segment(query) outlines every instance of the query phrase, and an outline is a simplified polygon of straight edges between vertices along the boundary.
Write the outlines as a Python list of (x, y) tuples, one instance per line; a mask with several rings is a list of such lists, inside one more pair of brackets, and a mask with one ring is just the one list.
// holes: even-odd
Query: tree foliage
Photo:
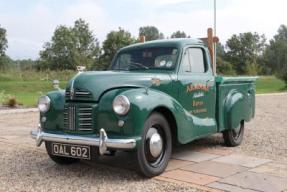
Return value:
[(256, 74), (259, 70), (260, 66), (259, 67), (258, 61), (259, 57), (261, 57), (266, 44), (265, 45), (266, 39), (264, 35), (260, 35), (257, 33), (246, 32), (248, 33), (241, 33), (238, 35), (234, 35), (229, 39), (227, 40), (226, 45), (227, 49), (226, 56), (227, 61), (233, 64), (234, 65), (234, 69), (236, 70), (238, 74), (247, 74), (252, 75)]
[(158, 29), (154, 26), (144, 26), (139, 28), (139, 36), (143, 36), (143, 35), (145, 36), (145, 40), (148, 41), (160, 39), (163, 39), (164, 37), (163, 33), (160, 33)]
[(116, 31), (112, 31), (109, 33), (107, 35), (106, 39), (103, 43), (103, 48), (102, 46), (103, 54), (100, 58), (100, 61), (96, 66), (97, 69), (106, 69), (111, 63), (114, 56), (119, 49), (126, 46), (136, 42), (136, 40), (132, 37), (130, 32), (123, 30), (125, 29), (120, 28)]
[(178, 31), (180, 30), (177, 31), (173, 33), (172, 32), (171, 38), (186, 38), (187, 36), (185, 32), (183, 31)]
[(216, 44), (216, 49), (217, 55), (216, 60), (217, 68), (217, 72), (218, 74), (227, 75), (235, 75), (236, 73), (236, 72), (233, 67), (233, 66), (230, 62), (226, 61), (226, 52), (223, 45), (220, 42)]
[(80, 19), (76, 20), (73, 27), (59, 26), (56, 29), (50, 42), (45, 43), (44, 48), (40, 53), (40, 65), (42, 68), (57, 69), (63, 70), (64, 69), (75, 69), (79, 65), (83, 65), (89, 68), (93, 65), (94, 61), (99, 57), (99, 45), (98, 41), (94, 36), (87, 23), (84, 20)]
[(5, 54), (5, 52), (8, 47), (8, 42), (6, 36), (6, 29), (5, 29), (0, 26), (0, 56), (4, 56)]
[(264, 57), (266, 64), (274, 74), (275, 72), (279, 78), (283, 79), (286, 83), (287, 85), (287, 26), (282, 24), (279, 28), (277, 33), (271, 41), (270, 39), (270, 43), (267, 47), (264, 53)]
[(8, 63), (9, 58), (5, 55), (5, 52), (8, 47), (8, 42), (6, 36), (6, 30), (0, 26), (0, 70), (2, 70), (6, 68)]

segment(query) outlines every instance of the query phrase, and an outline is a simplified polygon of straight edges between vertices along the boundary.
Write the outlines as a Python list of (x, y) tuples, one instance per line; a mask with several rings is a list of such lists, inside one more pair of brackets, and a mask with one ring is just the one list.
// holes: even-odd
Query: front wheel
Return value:
[(159, 113), (152, 113), (146, 121), (144, 127), (144, 131), (143, 129), (141, 144), (137, 152), (137, 157), (138, 163), (141, 173), (147, 177), (151, 177), (156, 176), (162, 173), (166, 168), (171, 155), (172, 149), (172, 141), (170, 129), (169, 125), (167, 121), (163, 115)]
[(234, 147), (240, 145), (243, 139), (244, 131), (244, 122), (243, 120), (237, 128), (236, 128), (223, 131), (223, 137), (225, 142), (227, 146), (232, 147)]

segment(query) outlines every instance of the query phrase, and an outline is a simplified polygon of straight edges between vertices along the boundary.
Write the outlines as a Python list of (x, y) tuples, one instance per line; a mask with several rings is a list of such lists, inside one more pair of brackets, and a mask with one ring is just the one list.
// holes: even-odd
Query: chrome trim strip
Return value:
[(82, 145), (95, 146), (99, 147), (100, 154), (102, 155), (106, 152), (107, 148), (118, 149), (134, 149), (136, 146), (136, 140), (134, 139), (109, 139), (104, 129), (100, 129), (100, 136), (98, 137), (89, 137), (70, 135), (62, 134), (64, 135), (57, 134), (47, 133), (41, 130), (41, 128), (38, 128), (38, 130), (32, 130), (31, 133), (31, 137), (36, 140), (36, 146), (41, 146), (41, 145), (44, 141), (59, 142), (59, 143), (74, 144)]
[(91, 115), (91, 113), (81, 113), (81, 112), (77, 114), (81, 115), (85, 115), (83, 116), (87, 115)]
[(76, 95), (90, 95), (90, 92), (78, 91), (76, 91)]

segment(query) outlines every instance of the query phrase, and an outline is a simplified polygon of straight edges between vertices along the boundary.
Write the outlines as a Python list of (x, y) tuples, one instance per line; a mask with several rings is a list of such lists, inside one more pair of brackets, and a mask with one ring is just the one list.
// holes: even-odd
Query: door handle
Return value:
[(213, 86), (214, 79), (210, 79), (206, 81), (206, 86), (210, 83), (212, 83)]

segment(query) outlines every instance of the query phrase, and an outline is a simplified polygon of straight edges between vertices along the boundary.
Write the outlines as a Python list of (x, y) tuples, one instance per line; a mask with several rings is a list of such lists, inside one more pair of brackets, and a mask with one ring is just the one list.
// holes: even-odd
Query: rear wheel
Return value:
[(152, 113), (146, 121), (144, 127), (144, 131), (143, 129), (141, 144), (137, 152), (137, 158), (139, 167), (142, 174), (148, 177), (152, 177), (161, 174), (166, 168), (171, 155), (172, 147), (172, 141), (170, 129), (169, 125), (167, 121), (164, 116), (159, 113)]
[(45, 142), (45, 144), (46, 150), (49, 156), (55, 163), (63, 165), (67, 165), (79, 162), (81, 160), (74, 158), (64, 157), (53, 155), (51, 152), (51, 143), (47, 142)]
[(227, 146), (234, 147), (240, 145), (243, 139), (244, 131), (244, 126), (245, 128), (244, 121), (242, 121), (238, 127), (233, 129), (225, 130), (223, 133), (223, 137), (225, 142)]

